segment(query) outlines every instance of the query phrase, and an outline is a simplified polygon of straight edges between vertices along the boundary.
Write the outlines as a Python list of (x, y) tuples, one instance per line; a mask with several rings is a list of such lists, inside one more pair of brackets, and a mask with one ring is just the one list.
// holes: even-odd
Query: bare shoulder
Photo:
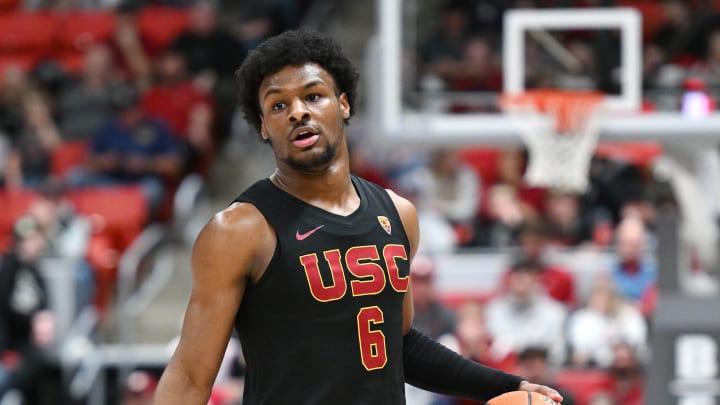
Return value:
[(386, 191), (389, 195), (393, 201), (399, 213), (405, 223), (406, 218), (408, 219), (417, 218), (417, 211), (413, 203), (407, 199), (399, 195), (392, 190), (386, 188)]
[(213, 273), (222, 272), (222, 276), (232, 276), (253, 277), (267, 265), (275, 247), (275, 235), (270, 225), (265, 218), (254, 205), (247, 203), (234, 203), (225, 209), (216, 213), (199, 234), (193, 248), (193, 271), (196, 273), (200, 271)]
[(386, 189), (387, 194), (388, 193), (396, 207), (403, 223), (404, 228), (409, 240), (411, 249), (411, 257), (413, 256), (417, 249), (419, 242), (419, 227), (417, 210), (413, 203), (407, 199), (399, 195), (390, 189)]

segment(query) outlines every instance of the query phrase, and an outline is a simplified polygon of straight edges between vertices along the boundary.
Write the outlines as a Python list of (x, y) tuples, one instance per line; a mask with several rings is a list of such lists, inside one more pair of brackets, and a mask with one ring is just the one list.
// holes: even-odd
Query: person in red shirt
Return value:
[[(514, 255), (512, 262), (523, 261), (527, 261), (536, 262), (537, 266), (540, 270), (540, 281), (548, 295), (552, 298), (571, 307), (576, 306), (576, 294), (575, 279), (572, 273), (561, 265), (550, 263), (545, 256), (546, 250), (548, 246), (547, 233), (544, 223), (530, 222), (523, 225), (520, 231), (518, 239), (518, 250)], [(501, 287), (506, 288), (508, 277), (510, 272), (507, 270), (503, 277)]]

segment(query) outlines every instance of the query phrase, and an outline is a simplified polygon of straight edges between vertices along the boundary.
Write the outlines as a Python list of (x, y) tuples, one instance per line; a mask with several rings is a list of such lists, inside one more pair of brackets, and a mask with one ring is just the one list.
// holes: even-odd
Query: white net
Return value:
[(588, 177), (590, 161), (598, 141), (598, 113), (602, 98), (594, 93), (585, 93), (550, 91), (539, 93), (528, 92), (518, 96), (507, 97), (502, 104), (504, 111), (508, 114), (517, 115), (522, 138), (529, 151), (529, 159), (525, 177), (528, 185), (557, 189), (563, 191), (582, 193), (587, 190), (589, 183)]

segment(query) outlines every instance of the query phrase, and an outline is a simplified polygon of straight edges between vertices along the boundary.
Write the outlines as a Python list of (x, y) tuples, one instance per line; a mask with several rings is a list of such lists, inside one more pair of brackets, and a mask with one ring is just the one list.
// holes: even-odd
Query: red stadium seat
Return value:
[(483, 184), (488, 185), (494, 184), (498, 177), (498, 162), (502, 152), (498, 148), (482, 147), (466, 147), (459, 150), (458, 157), (472, 168), (482, 179)]
[(189, 20), (187, 11), (181, 8), (165, 7), (147, 7), (142, 10), (138, 20), (138, 24), (141, 36), (147, 43), (152, 54), (156, 54), (171, 44), (173, 41), (188, 25)]
[(601, 370), (579, 369), (564, 369), (557, 372), (555, 381), (557, 386), (568, 391), (574, 396), (577, 405), (585, 405), (589, 404), (592, 398), (601, 392), (608, 391), (611, 386), (610, 376), (606, 372)]
[(55, 175), (62, 176), (66, 174), (71, 169), (80, 166), (85, 162), (88, 152), (88, 146), (86, 142), (82, 141), (74, 141), (72, 142), (65, 142), (53, 151), (51, 159), (51, 173)]
[(60, 19), (59, 23), (62, 29), (58, 33), (57, 39), (59, 48), (71, 50), (78, 52), (84, 52), (92, 45), (100, 43), (107, 43), (112, 37), (115, 26), (115, 17), (113, 13), (104, 10), (102, 11), (73, 11), (63, 15)]
[(19, 5), (20, 6), (22, 1), (20, 0), (0, 0), (0, 13), (6, 13), (13, 12), (19, 9)]
[(10, 247), (12, 239), (12, 233), (14, 225), (17, 219), (26, 213), (31, 204), (37, 199), (37, 195), (33, 192), (27, 190), (7, 189), (2, 189), (0, 192), (0, 252), (6, 252)]
[(53, 49), (55, 37), (57, 33), (58, 26), (56, 17), (52, 14), (48, 13), (36, 13), (19, 12), (4, 15), (0, 14), (0, 53), (7, 54), (29, 54), (35, 56), (38, 60), (49, 55)]
[(68, 194), (68, 198), (79, 212), (101, 222), (103, 228), (101, 232), (107, 234), (112, 241), (115, 248), (121, 252), (141, 233), (148, 220), (147, 203), (140, 188), (136, 186), (118, 186), (114, 187), (91, 188), (75, 190)]

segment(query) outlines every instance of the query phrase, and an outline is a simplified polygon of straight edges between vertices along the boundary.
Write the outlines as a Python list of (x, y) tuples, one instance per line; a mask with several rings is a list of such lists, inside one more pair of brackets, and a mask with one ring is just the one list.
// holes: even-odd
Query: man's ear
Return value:
[(346, 120), (350, 118), (350, 106), (348, 102), (347, 96), (345, 92), (344, 92), (340, 94), (339, 99), (340, 107), (343, 119)]
[(263, 117), (261, 114), (260, 119), (260, 128), (261, 136), (264, 142), (268, 142), (269, 141), (269, 137), (266, 130)]

